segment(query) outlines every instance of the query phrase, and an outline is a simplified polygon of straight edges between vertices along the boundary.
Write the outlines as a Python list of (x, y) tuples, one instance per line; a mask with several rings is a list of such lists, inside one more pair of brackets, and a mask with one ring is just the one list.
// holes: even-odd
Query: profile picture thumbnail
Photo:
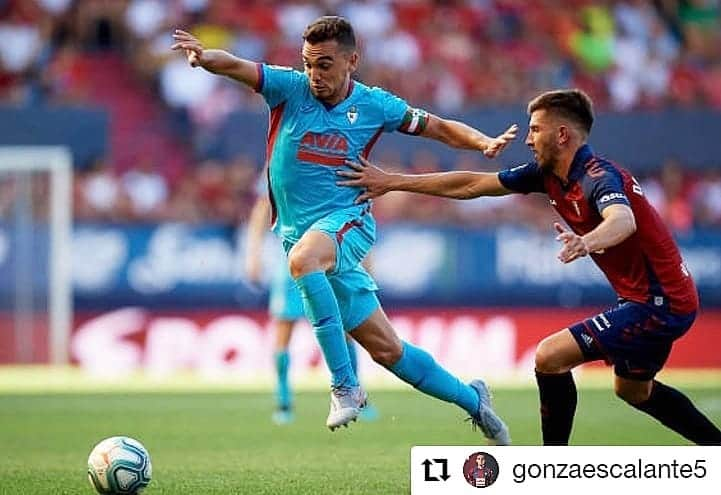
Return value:
[(484, 488), (492, 485), (497, 480), (499, 469), (498, 462), (492, 455), (485, 452), (475, 452), (468, 457), (465, 462), (463, 468), (464, 479), (472, 486), (479, 488)]

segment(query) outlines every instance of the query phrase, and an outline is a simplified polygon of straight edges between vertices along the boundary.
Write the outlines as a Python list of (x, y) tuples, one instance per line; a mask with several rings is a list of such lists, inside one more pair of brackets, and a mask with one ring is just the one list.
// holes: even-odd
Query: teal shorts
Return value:
[[(336, 266), (327, 275), (337, 299), (345, 331), (353, 330), (366, 320), (380, 305), (375, 293), (378, 289), (377, 285), (361, 264), (375, 241), (375, 221), (366, 205), (360, 205), (335, 212), (315, 222), (308, 230), (321, 231), (334, 240), (336, 248)], [(284, 240), (283, 245), (287, 254), (295, 244)]]
[(275, 318), (279, 320), (294, 321), (304, 317), (304, 311), (300, 293), (295, 283), (290, 274), (286, 258), (283, 256), (278, 262), (274, 275), (271, 281), (269, 299), (269, 313)]

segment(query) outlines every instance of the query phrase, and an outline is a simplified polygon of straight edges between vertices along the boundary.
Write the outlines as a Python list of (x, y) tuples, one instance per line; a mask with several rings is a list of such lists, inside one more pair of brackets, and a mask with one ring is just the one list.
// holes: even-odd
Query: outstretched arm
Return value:
[(387, 173), (360, 156), (360, 163), (354, 162), (345, 163), (354, 170), (348, 171), (341, 170), (336, 173), (348, 180), (338, 181), (338, 185), (363, 188), (362, 194), (356, 199), (356, 204), (392, 191), (404, 191), (458, 199), (469, 199), (481, 196), (496, 196), (508, 194), (512, 192), (502, 185), (496, 173), (464, 172), (448, 172), (414, 175)]
[(245, 84), (253, 89), (257, 88), (259, 81), (259, 75), (256, 63), (235, 56), (223, 50), (211, 49), (205, 49), (198, 39), (190, 33), (176, 29), (173, 35), (175, 43), (170, 47), (174, 50), (184, 50), (189, 63), (193, 67), (202, 67), (212, 73), (226, 76)]
[(444, 119), (435, 115), (429, 114), (429, 119), (427, 125), (420, 135), (440, 141), (452, 147), (463, 149), (469, 149), (482, 151), (486, 157), (493, 158), (501, 152), (516, 136), (518, 131), (518, 127), (515, 123), (507, 129), (504, 133), (494, 138), (490, 137), (468, 125), (458, 121)]
[(629, 206), (621, 204), (616, 204), (606, 207), (601, 213), (603, 220), (597, 227), (583, 236), (565, 230), (563, 226), (558, 223), (554, 225), (559, 234), (556, 239), (563, 243), (563, 247), (557, 258), (564, 263), (568, 263), (594, 252), (598, 252), (621, 243), (636, 231), (635, 217), (632, 210)]

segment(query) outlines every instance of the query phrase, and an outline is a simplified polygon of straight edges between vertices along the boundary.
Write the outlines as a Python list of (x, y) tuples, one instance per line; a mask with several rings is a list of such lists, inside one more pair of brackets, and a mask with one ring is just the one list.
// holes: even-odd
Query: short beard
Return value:
[(550, 150), (548, 150), (546, 154), (548, 158), (542, 161), (541, 159), (537, 160), (538, 163), (541, 169), (550, 171), (554, 170), (557, 165), (559, 156), (559, 149), (558, 145), (554, 144), (549, 146)]

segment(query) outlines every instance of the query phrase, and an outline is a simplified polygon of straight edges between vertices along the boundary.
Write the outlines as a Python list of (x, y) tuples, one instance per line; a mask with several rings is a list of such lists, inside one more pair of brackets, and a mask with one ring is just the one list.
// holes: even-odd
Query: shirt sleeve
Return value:
[(542, 169), (534, 162), (524, 164), (505, 170), (499, 172), (498, 177), (502, 185), (506, 188), (512, 191), (525, 194), (533, 192), (545, 192)]
[(274, 108), (280, 104), (286, 101), (294, 94), (298, 94), (307, 79), (305, 75), (289, 67), (278, 66), (263, 64), (258, 64), (259, 79), (256, 91), (261, 94), (270, 108)]
[(372, 91), (379, 105), (383, 112), (383, 128), (384, 132), (391, 132), (400, 130), (407, 113), (413, 110), (405, 100), (391, 93), (380, 88), (373, 88)]
[(585, 196), (591, 205), (595, 207), (600, 214), (607, 207), (614, 204), (621, 204), (631, 206), (624, 189), (623, 179), (619, 170), (610, 164), (603, 162), (599, 162), (590, 167), (583, 179), (582, 186)]

